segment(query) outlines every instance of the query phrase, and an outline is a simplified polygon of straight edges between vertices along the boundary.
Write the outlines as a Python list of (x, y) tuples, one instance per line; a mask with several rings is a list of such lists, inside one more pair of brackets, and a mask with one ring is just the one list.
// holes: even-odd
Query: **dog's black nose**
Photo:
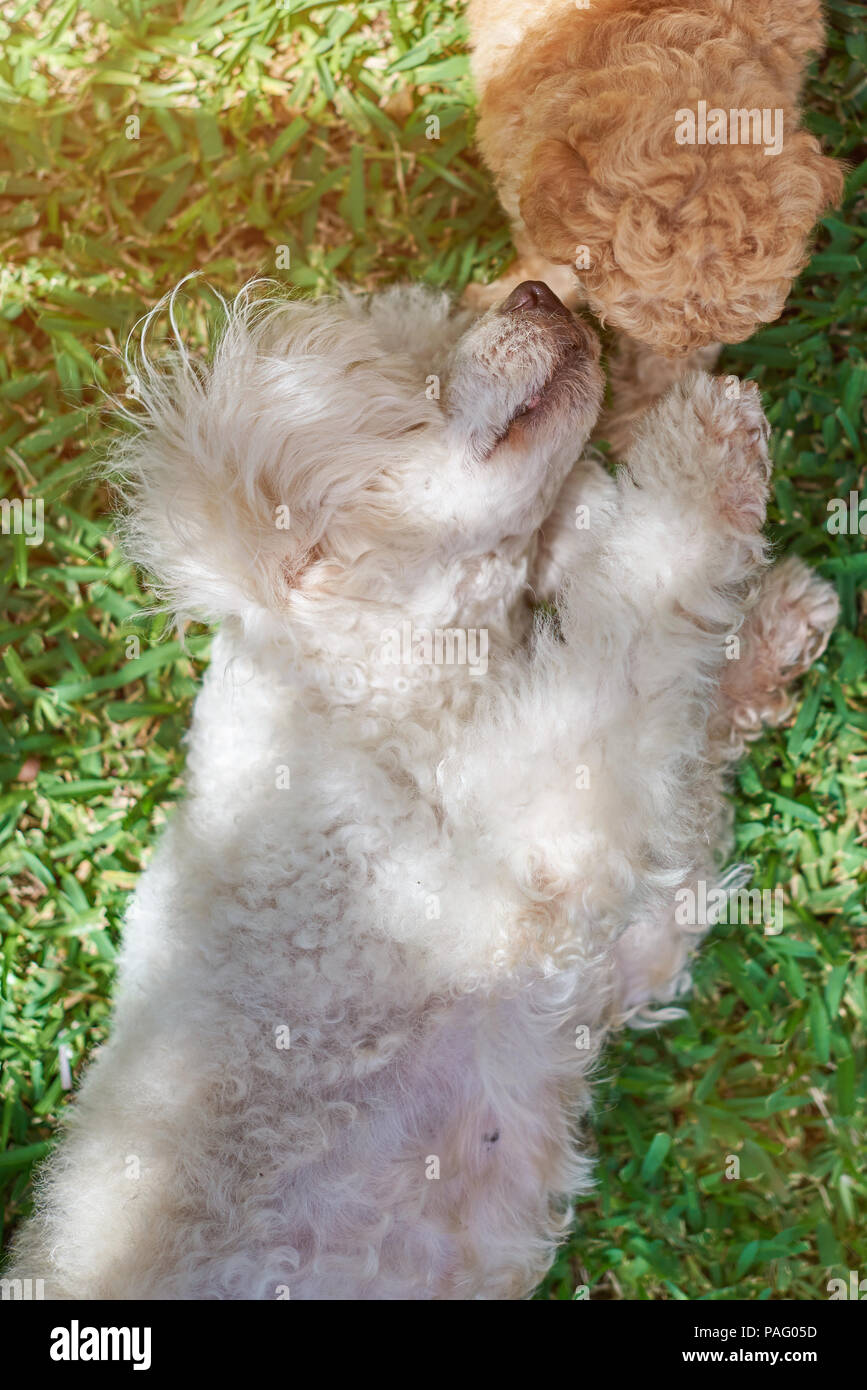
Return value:
[(566, 308), (559, 299), (543, 281), (528, 280), (519, 284), (500, 306), (503, 313), (522, 312), (534, 309), (538, 309), (548, 313), (569, 313)]

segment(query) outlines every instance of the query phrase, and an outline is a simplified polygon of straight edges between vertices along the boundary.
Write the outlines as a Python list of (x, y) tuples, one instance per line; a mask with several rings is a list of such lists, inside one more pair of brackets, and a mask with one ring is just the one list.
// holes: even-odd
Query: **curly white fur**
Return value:
[[(601, 384), (593, 335), (554, 304), (525, 297), (475, 322), (436, 293), (400, 288), (369, 300), (265, 303), (239, 296), (211, 362), (137, 363), (144, 417), (124, 456), (127, 546), (175, 610), (222, 622), (189, 736), (188, 794), (162, 841), (129, 910), (112, 1037), (91, 1066), (18, 1247), (15, 1273), (45, 1278), (51, 1296), (103, 1298), (491, 1298), (525, 1296), (546, 1269), (592, 1166), (573, 1134), (606, 1031), (629, 1015), (683, 992), (694, 934), (674, 926), (673, 892), (699, 876), (716, 881), (726, 825), (720, 768), (707, 733), (721, 679), (724, 637), (739, 626), (762, 562), (767, 433), (755, 393), (734, 400), (702, 374), (676, 387), (649, 418), (616, 482), (587, 462), (568, 476), (599, 411)], [(382, 634), (410, 620), (415, 629), (487, 629), (488, 674), (474, 677), (468, 665), (386, 664)], [(533, 627), (527, 595), (561, 593), (560, 624)], [(569, 524), (575, 497), (590, 498), (590, 526)]]

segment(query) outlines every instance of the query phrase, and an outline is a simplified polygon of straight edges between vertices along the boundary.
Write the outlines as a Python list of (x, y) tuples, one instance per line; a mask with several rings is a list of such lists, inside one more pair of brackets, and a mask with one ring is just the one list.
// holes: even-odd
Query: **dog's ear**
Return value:
[(244, 392), (243, 354), (250, 347), (236, 331), (233, 342), (222, 340), (216, 362), (206, 366), (180, 356), (161, 368), (147, 367), (138, 378), (136, 432), (116, 447), (108, 466), (121, 502), (116, 527), (126, 557), (145, 571), (160, 606), (179, 616), (214, 621), (255, 608), (284, 611), (293, 591), (310, 586), (311, 571), (322, 562), (322, 508), (305, 495), (304, 484), (279, 455), (280, 441), (264, 422), (265, 404), (257, 395), (253, 375)]
[(537, 145), (529, 161), (520, 194), (520, 213), (536, 245), (552, 261), (575, 266), (579, 274), (585, 260), (591, 260), (596, 249), (593, 244), (593, 218), (589, 206), (592, 180), (581, 152), (562, 139), (548, 139)]
[[(168, 301), (171, 331), (168, 350), (152, 358), (146, 349), (149, 324), (167, 305), (159, 304), (145, 322), (137, 352), (127, 351), (126, 363), (137, 406), (119, 409), (135, 430), (116, 445), (108, 464), (122, 502), (117, 528), (126, 555), (148, 573), (162, 608), (209, 621), (264, 610), (284, 616), (296, 595), (319, 595), (335, 575), (325, 534), (336, 513), (356, 500), (360, 473), (375, 473), (379, 463), (378, 451), (369, 447), (362, 470), (340, 442), (340, 428), (328, 411), (346, 385), (340, 350), (355, 330), (338, 304), (260, 299), (244, 290), (228, 310), (210, 357), (192, 355), (180, 335), (173, 316), (174, 299)], [(352, 397), (347, 407), (349, 428), (359, 401)], [(359, 343), (359, 358), (370, 352), (367, 337)]]
[(279, 497), (266, 475), (247, 473), (231, 466), (232, 449), (227, 454), (199, 439), (197, 447), (183, 448), (181, 432), (149, 428), (123, 453), (120, 492), (124, 504), (116, 525), (125, 554), (147, 573), (160, 605), (179, 616), (214, 621), (258, 607), (277, 612), (285, 608), (293, 590), (310, 587), (312, 570), (322, 562), (322, 552), (312, 524), (284, 497)]

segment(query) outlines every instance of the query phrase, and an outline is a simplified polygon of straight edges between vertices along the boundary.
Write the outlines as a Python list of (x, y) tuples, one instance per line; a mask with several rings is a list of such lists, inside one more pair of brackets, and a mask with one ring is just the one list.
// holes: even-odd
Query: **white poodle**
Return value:
[[(480, 320), (421, 287), (329, 303), (236, 301), (211, 362), (193, 361), (179, 343), (170, 364), (137, 363), (144, 416), (126, 454), (125, 542), (176, 612), (222, 623), (189, 735), (188, 792), (137, 891), (128, 918), (112, 1038), (91, 1066), (18, 1247), (13, 1274), (42, 1279), (53, 1298), (515, 1299), (532, 1292), (570, 1221), (570, 1201), (592, 1183), (577, 1130), (605, 1033), (629, 1017), (645, 1021), (688, 986), (688, 956), (707, 924), (677, 925), (674, 894), (686, 884), (718, 884), (727, 835), (725, 769), (761, 720), (786, 714), (785, 683), (822, 649), (837, 610), (831, 590), (796, 561), (765, 570), (766, 425), (756, 391), (697, 374), (674, 388), (646, 419), (616, 480), (579, 456), (601, 406), (596, 340), (543, 285), (528, 281)], [(528, 599), (557, 596), (560, 617), (535, 624)]]

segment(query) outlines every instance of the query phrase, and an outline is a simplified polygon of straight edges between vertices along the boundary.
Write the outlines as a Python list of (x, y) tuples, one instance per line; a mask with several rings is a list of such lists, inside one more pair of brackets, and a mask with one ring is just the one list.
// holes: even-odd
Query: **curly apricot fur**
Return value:
[[(522, 249), (533, 249), (554, 263), (575, 265), (577, 247), (587, 247), (588, 268), (578, 270), (581, 291), (599, 319), (670, 356), (716, 341), (736, 343), (780, 315), (792, 282), (808, 258), (808, 238), (818, 218), (842, 193), (843, 172), (801, 125), (799, 94), (806, 54), (822, 46), (823, 28), (819, 0), (598, 0), (588, 9), (577, 8), (573, 0), (470, 0), (475, 72), (480, 91), (479, 141)], [(783, 145), (778, 155), (766, 155), (763, 144), (677, 145), (675, 112), (701, 101), (725, 109), (783, 110)]]

